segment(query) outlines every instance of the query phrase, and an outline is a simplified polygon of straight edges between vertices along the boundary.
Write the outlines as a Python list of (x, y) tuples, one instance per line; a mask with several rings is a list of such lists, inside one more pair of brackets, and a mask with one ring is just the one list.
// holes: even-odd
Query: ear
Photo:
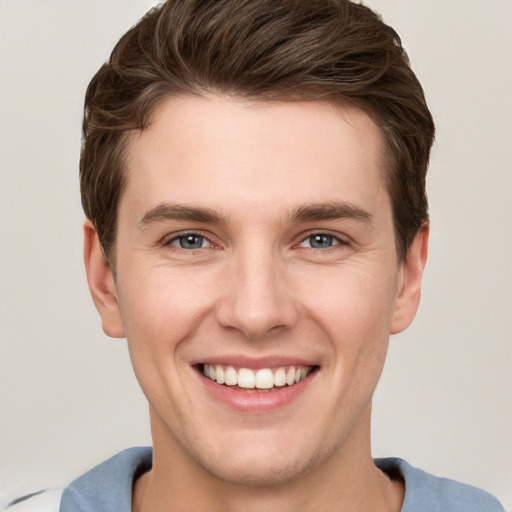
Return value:
[(88, 284), (95, 305), (101, 317), (103, 330), (109, 336), (116, 338), (121, 338), (125, 337), (120, 310), (117, 291), (112, 271), (103, 251), (95, 228), (91, 221), (86, 220), (84, 224), (84, 259), (86, 270)]
[(394, 308), (390, 332), (391, 334), (395, 334), (404, 331), (412, 322), (416, 314), (419, 304), (421, 292), (421, 284), (423, 272), (426, 262), (428, 250), (429, 226), (426, 222), (416, 235), (407, 253), (405, 261), (401, 265), (398, 290)]

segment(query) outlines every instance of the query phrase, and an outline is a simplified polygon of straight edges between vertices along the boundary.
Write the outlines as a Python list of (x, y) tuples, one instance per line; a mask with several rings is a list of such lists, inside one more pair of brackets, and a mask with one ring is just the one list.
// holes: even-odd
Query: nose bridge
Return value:
[(258, 338), (278, 327), (290, 327), (296, 320), (296, 313), (294, 301), (289, 289), (283, 260), (276, 256), (269, 245), (264, 245), (240, 248), (233, 260), (224, 298), (218, 310), (218, 321), (222, 326), (234, 328), (243, 332), (247, 338)]

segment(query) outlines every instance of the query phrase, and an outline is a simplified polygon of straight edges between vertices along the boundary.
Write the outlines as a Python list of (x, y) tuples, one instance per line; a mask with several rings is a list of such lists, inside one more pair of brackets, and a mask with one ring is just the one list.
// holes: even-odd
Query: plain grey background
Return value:
[[(77, 176), (82, 102), (86, 85), (121, 35), (155, 2), (147, 0), (0, 0), (0, 344), (0, 508), (12, 497), (45, 487), (62, 487), (81, 472), (125, 447), (150, 443), (147, 407), (132, 373), (124, 341), (105, 337), (87, 290), (81, 255), (81, 213)], [(512, 511), (512, 175), (510, 156), (512, 145), (512, 1), (367, 0), (401, 35), (415, 70), (423, 84), (439, 130), (429, 176), (432, 228), (429, 260), (425, 277), (422, 305), (415, 323), (406, 333), (392, 338), (388, 361), (374, 401), (374, 456), (398, 455), (435, 474), (455, 478), (491, 490)]]

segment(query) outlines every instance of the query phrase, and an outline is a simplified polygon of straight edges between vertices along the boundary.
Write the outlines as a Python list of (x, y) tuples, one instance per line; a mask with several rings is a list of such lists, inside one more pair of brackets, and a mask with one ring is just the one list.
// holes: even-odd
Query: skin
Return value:
[[(180, 96), (169, 98), (155, 111), (150, 127), (131, 137), (127, 166), (128, 184), (119, 204), (116, 279), (104, 258), (93, 223), (85, 223), (85, 259), (89, 285), (107, 335), (127, 338), (134, 371), (149, 402), (154, 448), (154, 468), (137, 481), (134, 491), (134, 510), (284, 511), (345, 510), (400, 510), (404, 488), (374, 468), (370, 449), (371, 398), (383, 367), (390, 334), (404, 330), (413, 319), (419, 302), (421, 278), (427, 254), (428, 226), (419, 231), (403, 263), (397, 259), (390, 200), (384, 185), (381, 133), (371, 119), (360, 110), (347, 105), (322, 102), (252, 103), (234, 98), (209, 95), (204, 97)], [(296, 358), (315, 366), (301, 393), (273, 410), (244, 412), (217, 401), (207, 390), (195, 364), (206, 359), (227, 358)], [(198, 248), (182, 247), (185, 235), (193, 235)]]

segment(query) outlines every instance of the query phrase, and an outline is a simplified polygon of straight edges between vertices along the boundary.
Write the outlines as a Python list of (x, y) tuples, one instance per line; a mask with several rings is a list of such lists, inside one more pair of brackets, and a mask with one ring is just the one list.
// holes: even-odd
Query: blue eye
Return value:
[(313, 234), (304, 239), (300, 244), (301, 247), (310, 247), (316, 249), (326, 249), (339, 244), (338, 239), (332, 235), (321, 233), (317, 234)]
[(185, 234), (187, 235), (182, 235), (175, 238), (170, 242), (173, 245), (177, 245), (181, 248), (191, 250), (203, 248), (207, 244), (207, 240), (202, 236), (194, 234)]
[(325, 248), (331, 247), (334, 243), (334, 237), (330, 235), (322, 234), (316, 234), (309, 237), (311, 247), (320, 249)]

